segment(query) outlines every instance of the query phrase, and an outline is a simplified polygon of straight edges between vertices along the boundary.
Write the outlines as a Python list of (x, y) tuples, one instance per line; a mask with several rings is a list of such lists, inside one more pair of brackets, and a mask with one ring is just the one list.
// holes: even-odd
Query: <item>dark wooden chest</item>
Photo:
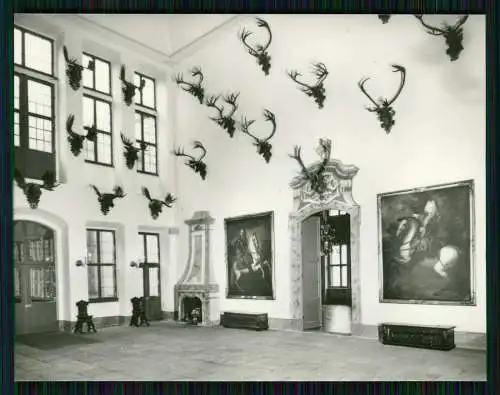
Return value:
[(454, 333), (454, 326), (436, 326), (414, 325), (391, 323), (383, 323), (378, 325), (378, 332), (379, 340), (384, 344), (433, 349), (438, 350), (450, 350), (455, 348)]
[(221, 315), (221, 319), (220, 321), (221, 325), (228, 328), (253, 329), (259, 331), (268, 329), (268, 317), (267, 313), (243, 313), (229, 312), (225, 312)]

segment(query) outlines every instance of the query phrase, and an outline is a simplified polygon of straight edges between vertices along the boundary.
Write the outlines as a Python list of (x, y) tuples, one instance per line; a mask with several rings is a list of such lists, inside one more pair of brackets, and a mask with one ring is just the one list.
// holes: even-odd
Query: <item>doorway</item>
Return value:
[(28, 221), (14, 221), (14, 288), (15, 310), (15, 335), (56, 331), (58, 330), (56, 297), (55, 234), (53, 230), (36, 222)]
[(151, 321), (164, 319), (161, 304), (161, 282), (160, 263), (161, 261), (159, 243), (159, 234), (153, 233), (145, 233), (141, 232), (139, 235), (139, 241), (142, 247), (143, 254), (142, 255), (143, 289), (143, 293), (145, 304), (145, 309), (146, 315)]

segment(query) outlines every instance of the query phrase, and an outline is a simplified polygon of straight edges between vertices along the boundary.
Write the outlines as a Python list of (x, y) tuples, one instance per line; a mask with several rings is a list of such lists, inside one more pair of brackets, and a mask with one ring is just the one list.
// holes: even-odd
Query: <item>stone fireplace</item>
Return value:
[[(189, 319), (192, 309), (196, 307), (201, 307), (201, 325), (214, 325), (218, 323), (219, 318), (219, 287), (213, 276), (213, 271), (210, 264), (210, 226), (214, 221), (207, 211), (196, 211), (192, 218), (185, 221), (189, 228), (189, 250), (187, 266), (182, 276), (174, 288), (174, 292), (175, 310), (174, 314), (176, 320), (183, 321)], [(200, 302), (195, 302), (197, 298)]]

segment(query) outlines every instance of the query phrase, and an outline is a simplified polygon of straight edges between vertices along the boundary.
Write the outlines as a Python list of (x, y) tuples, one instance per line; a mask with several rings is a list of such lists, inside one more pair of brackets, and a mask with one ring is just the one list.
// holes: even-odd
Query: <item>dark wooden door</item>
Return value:
[(320, 266), (321, 262), (320, 255), (320, 218), (316, 216), (312, 216), (302, 221), (302, 266), (303, 296), (303, 330), (320, 328), (322, 323), (321, 290), (321, 283)]
[(22, 334), (58, 331), (56, 297), (56, 286), (54, 240), (54, 232), (45, 226), (29, 221), (14, 221), (14, 278), (15, 300), (15, 326), (16, 334)]
[(149, 320), (163, 320), (163, 314), (161, 304), (161, 280), (160, 263), (159, 240), (159, 235), (150, 233), (140, 233), (144, 252), (143, 257), (143, 295), (145, 299), (145, 305), (146, 315)]

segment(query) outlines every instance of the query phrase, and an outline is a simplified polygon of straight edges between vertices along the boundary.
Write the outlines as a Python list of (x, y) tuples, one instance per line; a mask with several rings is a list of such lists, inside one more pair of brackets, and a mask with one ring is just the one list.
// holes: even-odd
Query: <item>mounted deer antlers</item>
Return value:
[(378, 14), (378, 17), (382, 22), (384, 24), (388, 23), (391, 17), (391, 14)]
[(452, 26), (443, 21), (442, 28), (433, 27), (425, 23), (423, 19), (423, 15), (414, 15), (426, 29), (427, 33), (436, 36), (444, 36), (447, 47), (446, 52), (450, 59), (450, 61), (454, 61), (458, 59), (460, 54), (464, 48), (462, 44), (463, 44), (463, 29), (462, 27), (468, 18), (468, 15), (462, 17)]
[[(70, 85), (73, 90), (77, 90), (81, 87), (82, 72), (85, 67), (79, 64), (76, 58), (70, 58), (68, 52), (67, 47), (63, 45), (63, 52), (66, 64), (66, 73)], [(87, 69), (91, 70), (95, 70), (95, 63), (92, 59), (87, 65)]]
[(219, 114), (217, 117), (211, 117), (209, 118), (215, 122), (225, 130), (226, 130), (230, 137), (233, 137), (236, 129), (235, 126), (235, 121), (233, 118), (234, 114), (238, 108), (237, 100), (240, 93), (223, 96), (223, 100), (232, 107), (231, 111), (226, 115), (224, 115), (224, 105), (217, 106), (217, 102), (220, 96), (211, 96), (206, 100), (205, 104), (209, 107), (215, 108)]
[(269, 71), (271, 66), (271, 58), (267, 51), (271, 43), (272, 39), (272, 33), (270, 28), (267, 22), (260, 18), (256, 18), (258, 28), (259, 27), (263, 27), (268, 31), (269, 37), (267, 43), (263, 46), (258, 44), (254, 47), (250, 46), (246, 41), (249, 36), (253, 34), (253, 33), (244, 29), (239, 33), (239, 37), (242, 42), (248, 51), (249, 54), (256, 58), (258, 63), (261, 67), (266, 76), (269, 75)]
[(118, 186), (114, 186), (113, 193), (107, 193), (101, 194), (97, 187), (91, 184), (90, 186), (92, 187), (97, 195), (100, 206), (101, 211), (103, 215), (107, 215), (112, 207), (114, 207), (114, 199), (118, 198), (122, 198), (126, 196), (124, 193), (122, 188)]
[(394, 117), (396, 113), (394, 109), (391, 106), (398, 97), (402, 90), (405, 83), (406, 75), (406, 69), (402, 66), (396, 64), (392, 64), (393, 72), (401, 72), (401, 80), (400, 85), (394, 97), (390, 100), (379, 98), (378, 103), (365, 91), (364, 85), (369, 78), (362, 79), (357, 83), (360, 89), (368, 98), (374, 105), (376, 107), (368, 108), (366, 109), (371, 112), (376, 112), (381, 126), (388, 135), (392, 128), (395, 123)]
[(149, 200), (149, 207), (152, 218), (155, 220), (160, 216), (158, 215), (162, 212), (162, 208), (165, 204), (166, 207), (171, 208), (173, 203), (177, 200), (171, 193), (168, 193), (164, 200), (152, 199), (150, 195), (149, 190), (145, 187), (143, 187), (142, 190), (143, 195)]
[(23, 190), (25, 196), (29, 204), (30, 208), (35, 209), (37, 208), (42, 194), (42, 189), (52, 191), (61, 184), (56, 184), (56, 177), (55, 172), (51, 171), (46, 171), (42, 176), (43, 185), (36, 183), (26, 183), (25, 178), (18, 169), (15, 169), (14, 175), (14, 179), (18, 187)]
[(266, 121), (271, 122), (273, 129), (271, 133), (268, 137), (264, 139), (260, 139), (252, 134), (248, 130), (250, 125), (251, 125), (255, 122), (254, 120), (248, 121), (244, 118), (242, 118), (241, 125), (241, 131), (254, 139), (253, 145), (257, 147), (257, 151), (260, 156), (261, 154), (268, 164), (272, 155), (272, 145), (268, 142), (274, 135), (276, 131), (276, 124), (275, 115), (269, 110), (265, 109), (263, 113), (264, 117)]
[(139, 148), (135, 147), (131, 141), (125, 137), (123, 133), (121, 133), (121, 139), (125, 149), (124, 152), (124, 156), (126, 160), (126, 165), (129, 169), (133, 169), (135, 162), (139, 159), (139, 155), (138, 155), (140, 151), (144, 152), (147, 146), (144, 142), (141, 143)]
[(320, 109), (323, 108), (324, 102), (326, 98), (325, 93), (326, 92), (323, 83), (328, 75), (328, 71), (326, 67), (323, 63), (315, 63), (312, 67), (312, 73), (316, 76), (317, 80), (314, 85), (309, 85), (297, 80), (297, 77), (303, 75), (298, 72), (294, 70), (287, 72), (288, 76), (294, 81), (301, 86), (300, 90), (310, 97), (314, 97), (315, 102), (317, 103)]
[(301, 158), (301, 146), (295, 146), (294, 150), (294, 154), (289, 154), (290, 157), (298, 162), (300, 166), (303, 179), (308, 181), (311, 185), (311, 189), (315, 192), (321, 197), (327, 189), (326, 180), (324, 173), (327, 164), (330, 158), (331, 148), (327, 141), (320, 139), (320, 146), (323, 152), (321, 156), (323, 159), (319, 166), (313, 171), (307, 169), (303, 162)]
[(72, 129), (74, 121), (74, 115), (70, 114), (67, 119), (66, 124), (66, 130), (68, 134), (67, 139), (70, 145), (70, 149), (74, 156), (78, 156), (80, 154), (83, 147), (83, 141), (86, 139), (90, 141), (95, 141), (97, 136), (97, 130), (95, 125), (87, 131), (87, 135), (81, 135), (73, 131)]
[(190, 158), (184, 163), (188, 166), (196, 173), (199, 173), (202, 179), (205, 180), (207, 172), (207, 165), (202, 161), (205, 156), (207, 151), (203, 145), (200, 141), (195, 141), (193, 144), (193, 149), (202, 149), (202, 155), (197, 159), (193, 156), (185, 154), (182, 148), (180, 147), (173, 152), (175, 156), (179, 156), (180, 157), (184, 156)]
[(194, 83), (187, 82), (183, 80), (183, 74), (181, 73), (178, 74), (175, 79), (177, 85), (180, 85), (183, 90), (189, 93), (195, 97), (199, 100), (200, 104), (203, 104), (204, 96), (204, 89), (201, 85), (204, 79), (204, 76), (202, 72), (200, 67), (195, 67), (190, 70), (192, 77), (198, 77), (198, 82)]
[(137, 89), (142, 92), (146, 82), (145, 79), (141, 78), (139, 86), (135, 86), (135, 84), (131, 82), (126, 80), (125, 75), (125, 66), (122, 64), (120, 72), (120, 79), (122, 82), (122, 91), (124, 100), (127, 106), (131, 105)]

